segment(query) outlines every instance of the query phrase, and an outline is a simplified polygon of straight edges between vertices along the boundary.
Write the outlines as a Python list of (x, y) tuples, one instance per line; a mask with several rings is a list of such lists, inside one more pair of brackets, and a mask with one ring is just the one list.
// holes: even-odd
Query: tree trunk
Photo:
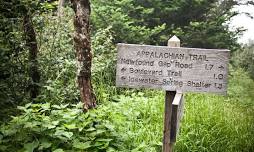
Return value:
[(26, 45), (29, 51), (29, 73), (30, 78), (31, 82), (29, 85), (30, 97), (33, 99), (37, 97), (39, 93), (39, 86), (38, 84), (40, 80), (40, 74), (38, 68), (38, 63), (37, 59), (38, 49), (37, 44), (36, 35), (31, 19), (30, 15), (28, 13), (24, 15), (23, 22), (24, 33), (26, 42)]
[(58, 7), (58, 17), (60, 17), (64, 14), (61, 13), (63, 13), (63, 9), (62, 11), (65, 1), (66, 0), (59, 0)]
[(80, 91), (81, 99), (84, 104), (84, 110), (88, 110), (88, 109), (96, 107), (96, 101), (91, 82), (91, 71), (92, 55), (91, 51), (90, 30), (90, 18), (89, 20), (91, 8), (90, 10), (90, 4), (89, 0), (71, 0), (75, 14), (74, 21), (75, 32), (74, 35), (74, 46), (76, 50), (76, 54), (78, 62), (78, 83)]

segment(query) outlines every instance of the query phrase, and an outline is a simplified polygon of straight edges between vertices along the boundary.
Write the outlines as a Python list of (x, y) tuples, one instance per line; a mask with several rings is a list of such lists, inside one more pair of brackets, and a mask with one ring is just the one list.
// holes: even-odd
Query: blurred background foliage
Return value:
[(235, 31), (229, 31), (229, 22), (232, 17), (239, 13), (232, 11), (233, 7), (241, 4), (241, 1), (225, 0), (226, 1), (210, 0), (193, 0), (189, 1), (185, 0), (178, 1), (178, 0), (163, 1), (159, 0), (114, 0), (110, 1), (96, 0), (92, 3), (93, 9), (92, 20), (93, 30), (96, 31), (97, 29), (104, 28), (104, 29), (108, 26), (113, 26), (112, 30), (115, 35), (114, 42), (137, 43), (153, 44), (162, 45), (166, 45), (168, 39), (175, 34), (182, 40), (182, 45), (190, 47), (215, 48), (227, 48), (234, 51), (240, 47), (236, 42), (238, 34), (243, 30), (239, 28)]

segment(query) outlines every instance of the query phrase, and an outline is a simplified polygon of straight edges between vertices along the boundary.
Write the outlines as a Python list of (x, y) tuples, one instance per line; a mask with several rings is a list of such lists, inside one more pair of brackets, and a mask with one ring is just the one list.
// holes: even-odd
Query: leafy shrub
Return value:
[[(10, 0), (8, 1), (0, 0), (1, 5), (0, 6), (1, 11), (0, 18), (0, 60), (0, 112), (0, 121), (10, 118), (5, 115), (11, 114), (17, 114), (14, 108), (18, 105), (25, 103), (23, 101), (28, 98), (29, 85), (34, 84), (29, 77), (29, 69), (30, 65), (29, 52), (27, 47), (24, 29), (23, 19), (26, 14), (32, 18), (37, 15), (38, 16), (41, 14), (47, 15), (47, 12), (56, 7), (57, 2), (52, 3), (50, 4), (47, 2), (39, 0)], [(38, 26), (36, 22), (32, 22), (34, 26)], [(33, 21), (37, 21), (36, 19)]]
[(116, 133), (114, 128), (111, 124), (111, 120), (107, 119), (105, 112), (93, 110), (83, 114), (81, 103), (76, 105), (51, 105), (49, 102), (44, 104), (28, 104), (23, 107), (18, 107), (18, 109), (22, 111), (22, 115), (15, 117), (7, 124), (0, 127), (0, 151), (26, 151), (30, 152), (35, 151), (53, 151), (57, 152), (66, 151), (89, 151), (93, 152), (100, 151), (110, 151), (118, 149), (121, 147), (121, 140)]
[(248, 73), (244, 70), (242, 69), (232, 70), (232, 68), (231, 67), (230, 74), (229, 82), (228, 93), (229, 97), (233, 98), (235, 102), (238, 106), (242, 106), (247, 107), (249, 108), (254, 106), (254, 101), (253, 103), (254, 97), (254, 80), (249, 77)]
[(76, 66), (75, 51), (73, 48), (73, 40), (72, 36), (73, 30), (73, 21), (72, 23), (73, 11), (69, 8), (64, 9), (64, 15), (60, 18), (56, 16), (52, 13), (37, 15), (34, 19), (37, 24), (38, 41), (40, 50), (39, 51), (39, 64), (41, 72), (41, 91), (40, 95), (37, 100), (37, 102), (41, 102), (47, 101), (53, 103), (77, 103), (79, 100), (79, 94), (78, 89), (76, 83)]
[(251, 78), (254, 79), (254, 49), (253, 51), (254, 47), (254, 41), (250, 41), (248, 45), (245, 45), (243, 49), (241, 50), (239, 50), (234, 54), (233, 59), (234, 64), (239, 67), (243, 69), (248, 72)]
[(100, 102), (106, 102), (110, 100), (110, 98), (116, 94), (115, 80), (116, 62), (116, 49), (114, 43), (113, 45), (112, 27), (107, 27), (109, 28), (98, 30), (92, 37), (92, 48), (94, 55), (93, 60), (92, 71), (92, 75), (93, 83), (97, 99)]

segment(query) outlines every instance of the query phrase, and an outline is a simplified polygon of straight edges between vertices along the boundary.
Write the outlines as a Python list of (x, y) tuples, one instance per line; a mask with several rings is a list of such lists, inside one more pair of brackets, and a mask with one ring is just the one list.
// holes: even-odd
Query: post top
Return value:
[(173, 37), (168, 40), (168, 46), (171, 47), (180, 47), (180, 40), (181, 39), (177, 38), (178, 37), (174, 35)]
[(170, 42), (180, 42), (180, 39), (176, 36), (175, 35), (168, 40)]

